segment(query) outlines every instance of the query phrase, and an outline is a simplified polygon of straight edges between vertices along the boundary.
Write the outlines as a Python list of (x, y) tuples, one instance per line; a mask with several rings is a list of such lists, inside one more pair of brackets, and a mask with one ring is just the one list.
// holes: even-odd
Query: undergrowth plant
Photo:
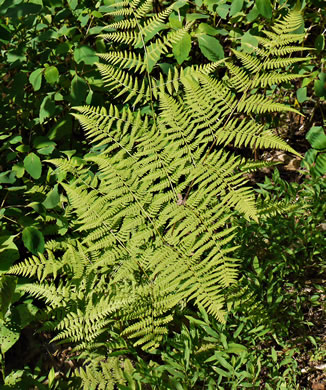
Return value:
[[(65, 210), (72, 234), (69, 238), (47, 242), (45, 252), (14, 265), (9, 273), (37, 279), (19, 287), (30, 295), (45, 300), (47, 316), (43, 328), (57, 330), (53, 341), (74, 343), (85, 365), (77, 373), (85, 389), (125, 387), (133, 372), (132, 351), (152, 353), (165, 341), (170, 332), (184, 320), (183, 312), (188, 305), (200, 306), (222, 324), (225, 320), (225, 290), (237, 280), (238, 259), (231, 257), (236, 247), (232, 242), (237, 233), (236, 226), (231, 224), (234, 209), (250, 220), (259, 220), (254, 193), (244, 173), (268, 164), (245, 159), (241, 154), (244, 149), (274, 148), (297, 154), (290, 146), (259, 121), (260, 115), (266, 113), (299, 112), (280, 101), (277, 96), (265, 96), (265, 86), (279, 84), (299, 77), (289, 71), (292, 64), (305, 61), (306, 57), (294, 57), (293, 53), (305, 50), (299, 45), (305, 36), (295, 32), (303, 23), (301, 13), (296, 9), (274, 24), (271, 31), (263, 31), (256, 39), (259, 44), (249, 53), (233, 49), (231, 58), (212, 63), (187, 67), (173, 66), (165, 76), (159, 66), (178, 42), (193, 28), (193, 22), (186, 23), (181, 28), (172, 30), (165, 27), (166, 18), (185, 4), (181, 0), (159, 13), (152, 13), (152, 0), (113, 3), (108, 14), (114, 20), (106, 28), (108, 32), (99, 36), (110, 43), (108, 53), (97, 55), (106, 62), (96, 64), (116, 103), (103, 107), (77, 106), (73, 115), (79, 120), (92, 147), (81, 164), (71, 159), (53, 159), (49, 161), (62, 176), (61, 185), (66, 193)], [(124, 50), (115, 50), (115, 43), (126, 46)]]

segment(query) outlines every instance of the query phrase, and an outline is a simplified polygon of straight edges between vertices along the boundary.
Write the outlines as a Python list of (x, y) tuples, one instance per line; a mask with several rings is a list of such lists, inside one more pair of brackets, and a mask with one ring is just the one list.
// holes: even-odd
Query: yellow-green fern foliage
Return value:
[[(58, 159), (50, 161), (71, 180), (61, 183), (66, 194), (72, 218), (73, 238), (62, 242), (48, 242), (45, 255), (29, 259), (13, 267), (10, 273), (33, 277), (39, 280), (21, 287), (29, 293), (46, 301), (50, 318), (55, 318), (56, 340), (75, 342), (79, 350), (96, 351), (101, 348), (108, 353), (125, 348), (127, 342), (145, 349), (157, 348), (167, 334), (175, 313), (191, 302), (202, 306), (219, 321), (225, 321), (224, 295), (227, 287), (236, 282), (238, 260), (232, 257), (232, 240), (236, 232), (231, 223), (231, 213), (236, 209), (250, 219), (258, 220), (254, 194), (243, 173), (251, 165), (235, 151), (239, 148), (274, 148), (297, 153), (256, 118), (265, 113), (297, 111), (277, 100), (277, 96), (265, 96), (263, 88), (296, 78), (289, 70), (289, 66), (306, 58), (293, 56), (293, 52), (301, 50), (302, 35), (291, 33), (303, 23), (299, 11), (293, 11), (258, 38), (259, 46), (249, 53), (235, 50), (232, 58), (201, 66), (173, 67), (166, 76), (157, 64), (192, 27), (190, 23), (175, 31), (165, 29), (165, 21), (178, 3), (153, 16), (147, 17), (152, 5), (150, 0), (135, 0), (113, 4), (110, 14), (114, 20), (102, 37), (110, 43), (108, 54), (98, 54), (105, 62), (96, 64), (118, 105), (108, 104), (106, 108), (85, 106), (74, 108), (74, 115), (79, 121), (92, 148), (81, 164), (68, 159)], [(220, 68), (224, 73), (223, 79), (218, 78)]]

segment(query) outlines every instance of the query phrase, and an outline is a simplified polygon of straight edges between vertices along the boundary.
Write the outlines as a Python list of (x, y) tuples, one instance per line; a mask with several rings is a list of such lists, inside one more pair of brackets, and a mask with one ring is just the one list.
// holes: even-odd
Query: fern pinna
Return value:
[[(292, 44), (302, 41), (304, 35), (292, 33), (303, 24), (300, 12), (295, 10), (257, 38), (259, 47), (251, 47), (251, 53), (233, 50), (233, 58), (199, 66), (171, 68), (164, 74), (159, 66), (161, 60), (192, 26), (190, 22), (177, 30), (168, 29), (167, 17), (185, 3), (177, 2), (158, 14), (148, 17), (152, 4), (151, 0), (114, 3), (108, 15), (113, 19), (102, 38), (110, 42), (108, 54), (98, 54), (105, 62), (97, 64), (105, 83), (119, 104), (105, 107), (74, 107), (74, 115), (80, 122), (89, 141), (93, 146), (81, 165), (71, 160), (59, 159), (50, 161), (71, 180), (61, 184), (67, 196), (67, 207), (72, 216), (73, 237), (61, 242), (48, 242), (47, 255), (34, 257), (12, 267), (11, 274), (36, 277), (38, 281), (22, 286), (25, 291), (46, 301), (50, 319), (55, 318), (56, 339), (77, 343), (77, 349), (87, 351), (82, 357), (92, 357), (94, 379), (97, 361), (103, 370), (103, 347), (106, 355), (132, 344), (147, 350), (155, 349), (167, 334), (175, 312), (190, 302), (203, 307), (220, 321), (225, 321), (224, 290), (237, 280), (237, 260), (232, 257), (235, 229), (231, 224), (231, 214), (234, 209), (257, 221), (255, 198), (243, 172), (251, 164), (235, 153), (236, 148), (275, 148), (297, 153), (257, 119), (262, 113), (298, 111), (264, 94), (264, 87), (295, 79), (298, 75), (289, 73), (290, 65), (307, 59), (292, 57), (292, 53), (304, 49)], [(224, 73), (222, 80), (218, 76), (221, 69)], [(83, 369), (80, 374), (87, 381)]]

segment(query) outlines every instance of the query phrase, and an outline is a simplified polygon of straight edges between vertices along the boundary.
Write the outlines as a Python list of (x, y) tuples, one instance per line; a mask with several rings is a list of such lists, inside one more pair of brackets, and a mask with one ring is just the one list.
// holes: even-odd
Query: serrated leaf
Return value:
[(30, 153), (25, 157), (24, 162), (24, 167), (27, 172), (35, 179), (39, 179), (41, 175), (42, 171), (42, 165), (40, 159), (37, 155), (33, 153)]
[(34, 254), (43, 253), (44, 251), (44, 246), (45, 244), (43, 234), (37, 229), (31, 226), (24, 228), (22, 235), (23, 242), (25, 246), (30, 252)]
[(53, 84), (58, 81), (59, 77), (59, 73), (58, 69), (54, 66), (52, 66), (45, 68), (44, 75), (44, 76), (46, 80), (49, 84)]
[(39, 68), (32, 72), (29, 77), (29, 82), (32, 84), (34, 91), (38, 91), (40, 89), (42, 81), (42, 78), (43, 68)]
[(191, 38), (190, 36), (187, 32), (182, 38), (182, 39), (173, 44), (172, 49), (174, 56), (176, 59), (179, 65), (183, 63), (184, 61), (188, 56), (191, 49)]

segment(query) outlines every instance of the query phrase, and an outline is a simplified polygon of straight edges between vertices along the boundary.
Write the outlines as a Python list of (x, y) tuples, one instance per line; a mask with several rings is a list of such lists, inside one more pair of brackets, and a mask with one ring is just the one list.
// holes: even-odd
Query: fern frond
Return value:
[[(299, 13), (291, 14), (262, 37), (256, 37), (260, 46), (248, 54), (234, 49), (234, 56), (211, 64), (188, 67), (171, 67), (166, 76), (156, 64), (193, 28), (191, 22), (176, 30), (171, 30), (165, 21), (175, 4), (158, 14), (147, 16), (152, 5), (150, 0), (135, 0), (111, 4), (109, 16), (118, 17), (107, 27), (115, 30), (99, 36), (107, 40), (129, 45), (128, 49), (98, 55), (107, 63), (97, 65), (107, 87), (114, 91), (117, 104), (106, 108), (83, 106), (74, 108), (74, 116), (80, 123), (93, 150), (78, 165), (74, 160), (55, 159), (48, 161), (67, 174), (67, 180), (60, 183), (66, 195), (67, 209), (75, 231), (72, 239), (62, 237), (60, 243), (48, 242), (46, 255), (29, 259), (10, 268), (12, 274), (38, 278), (38, 282), (21, 286), (22, 290), (45, 301), (52, 327), (56, 330), (55, 340), (68, 341), (77, 345), (80, 352), (86, 351), (88, 360), (79, 372), (85, 388), (114, 388), (118, 385), (131, 386), (124, 378), (125, 363), (131, 373), (133, 368), (126, 358), (103, 360), (103, 354), (120, 353), (121, 345), (151, 350), (158, 347), (168, 335), (175, 313), (191, 302), (205, 309), (219, 321), (225, 321), (225, 289), (234, 284), (238, 277), (238, 260), (233, 258), (237, 226), (233, 225), (235, 211), (254, 221), (282, 206), (268, 204), (269, 209), (262, 210), (244, 173), (269, 164), (252, 162), (226, 151), (226, 148), (275, 148), (297, 153), (258, 121), (258, 114), (284, 112), (299, 112), (276, 99), (274, 95), (267, 97), (264, 88), (300, 77), (289, 72), (291, 65), (307, 59), (287, 57), (300, 49), (292, 45), (303, 37), (294, 32), (301, 23)], [(228, 73), (220, 80), (214, 76), (215, 70), (224, 65)], [(137, 110), (137, 104), (151, 102)]]
[(10, 268), (9, 273), (19, 274), (25, 277), (31, 277), (36, 276), (42, 282), (47, 276), (51, 275), (55, 278), (60, 270), (64, 265), (55, 259), (51, 252), (48, 252), (49, 258), (47, 259), (40, 253), (38, 257), (34, 256), (25, 260), (24, 262), (21, 262), (15, 265)]
[(241, 171), (251, 173), (249, 172), (254, 172), (260, 169), (265, 168), (273, 167), (280, 164), (280, 162), (268, 161), (246, 161), (243, 163), (245, 164), (240, 167)]
[(276, 69), (285, 68), (289, 66), (300, 62), (304, 62), (307, 61), (307, 58), (275, 58), (277, 59), (272, 59), (266, 60), (263, 64), (263, 68), (266, 69)]
[(278, 201), (280, 202), (275, 202), (268, 204), (262, 204), (260, 205), (258, 210), (259, 212), (260, 218), (268, 218), (272, 216), (284, 214), (287, 214), (293, 212), (299, 208), (303, 208), (301, 207), (303, 206), (295, 203), (291, 203), (287, 201)]
[(102, 30), (125, 30), (132, 29), (136, 28), (137, 24), (137, 20), (135, 19), (124, 19), (122, 20), (108, 25)]
[(282, 82), (286, 82), (303, 77), (304, 77), (304, 75), (296, 74), (284, 74), (276, 72), (267, 72), (269, 73), (264, 73), (260, 75), (257, 79), (253, 81), (252, 86), (253, 88), (257, 87), (261, 87), (264, 88), (267, 86), (278, 85), (282, 83)]
[(134, 105), (138, 103), (141, 99), (150, 99), (150, 90), (148, 85), (146, 85), (146, 81), (147, 80), (143, 79), (139, 87), (139, 82), (137, 77), (130, 76), (129, 72), (122, 70), (116, 69), (112, 66), (98, 63), (96, 65), (102, 75), (105, 86), (109, 87), (111, 91), (116, 89), (120, 89), (120, 92), (115, 96), (118, 97), (126, 93), (128, 94), (125, 100), (125, 102), (129, 101), (131, 98), (136, 97)]
[(135, 45), (138, 41), (139, 37), (139, 33), (134, 31), (124, 31), (122, 32), (114, 32), (103, 34), (98, 35), (99, 38), (103, 38), (105, 40), (120, 43), (124, 43), (130, 45), (130, 44), (134, 44)]
[(135, 72), (139, 72), (143, 73), (146, 69), (146, 65), (142, 58), (140, 54), (136, 55), (134, 52), (126, 51), (119, 51), (117, 52), (113, 51), (105, 54), (97, 53), (97, 56), (114, 65), (118, 65), (121, 67), (129, 69), (134, 69)]
[(262, 69), (263, 65), (258, 58), (251, 55), (250, 54), (241, 52), (235, 49), (232, 49), (232, 51), (241, 62), (246, 69), (253, 74), (258, 72)]
[(289, 106), (279, 103), (274, 103), (272, 99), (270, 98), (254, 94), (238, 102), (237, 107), (237, 111), (240, 112), (250, 113), (251, 112), (257, 113), (272, 112), (281, 112), (287, 111), (294, 112), (299, 115), (303, 115), (299, 111)]
[(47, 305), (53, 308), (57, 308), (59, 307), (66, 306), (68, 301), (69, 302), (71, 298), (72, 300), (76, 299), (76, 294), (72, 292), (71, 288), (70, 288), (69, 284), (64, 285), (62, 281), (58, 286), (44, 282), (41, 284), (34, 283), (21, 285), (20, 289), (36, 298), (43, 299)]
[(272, 26), (272, 30), (278, 35), (281, 36), (285, 34), (288, 34), (296, 30), (302, 26), (304, 22), (302, 14), (299, 10), (293, 10), (293, 11), (289, 13), (285, 16), (283, 20), (278, 21)]

